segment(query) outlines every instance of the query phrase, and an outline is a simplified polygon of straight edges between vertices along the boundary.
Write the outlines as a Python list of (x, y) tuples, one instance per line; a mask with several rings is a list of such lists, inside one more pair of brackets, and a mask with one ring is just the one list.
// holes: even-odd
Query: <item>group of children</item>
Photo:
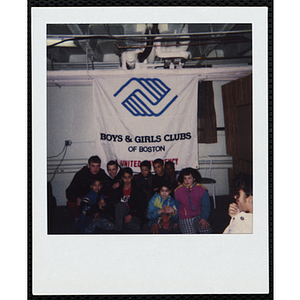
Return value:
[[(78, 203), (79, 216), (76, 224), (77, 232), (82, 233), (94, 233), (97, 227), (104, 231), (118, 233), (145, 232), (158, 233), (181, 233), (185, 234), (208, 233), (213, 232), (208, 220), (211, 211), (211, 207), (207, 189), (201, 183), (200, 173), (194, 168), (184, 168), (180, 173), (176, 174), (173, 162), (165, 162), (161, 159), (156, 159), (153, 163), (154, 175), (151, 171), (151, 162), (143, 161), (140, 165), (140, 173), (134, 175), (130, 167), (120, 168), (116, 161), (110, 161), (107, 165), (107, 174), (101, 177), (91, 180), (89, 185), (90, 190)], [(238, 204), (231, 204), (229, 208), (229, 214), (232, 218), (232, 223), (236, 215), (246, 211), (251, 214), (253, 210), (245, 204), (241, 205), (244, 194), (237, 199)], [(223, 233), (234, 233), (233, 225), (230, 224)], [(247, 215), (240, 216), (245, 219)]]

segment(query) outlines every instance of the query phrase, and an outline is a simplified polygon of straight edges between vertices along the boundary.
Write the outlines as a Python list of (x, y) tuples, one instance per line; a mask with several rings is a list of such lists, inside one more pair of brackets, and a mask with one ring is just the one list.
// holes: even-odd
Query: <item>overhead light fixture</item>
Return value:
[(144, 63), (139, 63), (137, 56), (138, 54), (139, 53), (143, 51), (140, 49), (138, 49), (134, 51), (127, 51), (123, 52), (121, 57), (122, 65), (121, 69), (134, 69), (141, 68), (143, 64)]
[[(54, 45), (56, 47), (78, 47), (74, 44), (74, 40), (68, 40), (64, 41), (63, 39), (58, 39), (48, 38), (47, 41), (47, 47), (50, 46)], [(56, 44), (58, 45), (55, 45)]]

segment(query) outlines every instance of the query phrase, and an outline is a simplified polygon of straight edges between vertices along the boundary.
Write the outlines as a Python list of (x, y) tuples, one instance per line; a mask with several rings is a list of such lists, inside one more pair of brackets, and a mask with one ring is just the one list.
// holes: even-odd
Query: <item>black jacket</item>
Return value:
[[(128, 201), (129, 209), (130, 209), (129, 214), (137, 217), (141, 220), (143, 220), (145, 216), (145, 211), (146, 213), (148, 202), (147, 204), (146, 196), (141, 189), (140, 190), (132, 179), (131, 185), (132, 185), (130, 197)], [(119, 203), (121, 199), (123, 196), (123, 185), (120, 186), (120, 187), (114, 190), (108, 199), (108, 204), (110, 207), (114, 207), (117, 203)]]
[(168, 182), (171, 184), (173, 191), (177, 186), (178, 185), (176, 180), (170, 176), (166, 174), (162, 175), (163, 176), (158, 176), (156, 173), (153, 177), (152, 182), (152, 186), (154, 193), (157, 192), (163, 182)]
[(106, 175), (104, 182), (103, 182), (105, 190), (109, 193), (107, 194), (111, 194), (112, 190), (112, 186), (116, 183), (119, 182), (121, 187), (122, 182), (121, 177), (121, 169), (120, 169), (116, 176), (114, 177), (116, 178), (112, 178), (105, 173), (105, 177)]
[(104, 171), (103, 169), (100, 169), (98, 173), (96, 175), (92, 174), (87, 166), (85, 166), (75, 174), (69, 186), (66, 190), (66, 197), (69, 201), (74, 202), (76, 202), (77, 197), (81, 198), (85, 196), (91, 190), (90, 186), (93, 180), (99, 180), (103, 183), (107, 178), (107, 176)]
[(153, 176), (150, 172), (145, 178), (140, 172), (139, 174), (135, 175), (133, 179), (137, 185), (142, 191), (146, 196), (147, 202), (148, 203), (154, 194), (152, 186), (152, 180)]

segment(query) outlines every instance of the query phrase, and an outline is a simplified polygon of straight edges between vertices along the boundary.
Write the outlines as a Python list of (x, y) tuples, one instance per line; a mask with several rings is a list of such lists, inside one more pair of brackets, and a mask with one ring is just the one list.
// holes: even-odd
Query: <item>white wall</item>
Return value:
[[(95, 150), (94, 133), (93, 128), (94, 124), (92, 116), (93, 107), (92, 94), (92, 86), (66, 87), (62, 87), (47, 87), (47, 116), (48, 120), (47, 135), (47, 156), (55, 156), (61, 152), (65, 144), (65, 140), (72, 140), (72, 145), (68, 146), (66, 155), (64, 159), (64, 163), (73, 164), (73, 159), (84, 159), (79, 162), (87, 164), (87, 158), (95, 154)], [(57, 205), (66, 205), (65, 191), (73, 177), (76, 168), (56, 174), (52, 182), (53, 195), (56, 197)], [(49, 159), (48, 162), (48, 180), (50, 180), (54, 171), (53, 167), (49, 166)], [(51, 159), (51, 165), (58, 165), (62, 156), (61, 154), (57, 159)], [(77, 171), (83, 166), (78, 165)], [(52, 173), (49, 174), (50, 169)]]
[(68, 152), (65, 158), (87, 158), (95, 152), (94, 133), (93, 129), (94, 123), (92, 118), (93, 114), (92, 88), (91, 86), (69, 87), (47, 87), (47, 109), (48, 126), (47, 130), (48, 156), (52, 156), (58, 154), (64, 146), (65, 140), (72, 140), (72, 145), (68, 148)]
[[(57, 201), (57, 205), (65, 205), (66, 201), (65, 196), (65, 191), (77, 170), (87, 163), (87, 159), (92, 155), (96, 154), (94, 132), (93, 128), (94, 124), (92, 114), (93, 109), (92, 86), (73, 86), (63, 87), (48, 87), (47, 90), (47, 156), (55, 156), (61, 152), (65, 144), (65, 140), (72, 140), (72, 145), (68, 147), (63, 163), (59, 169), (59, 173), (55, 175), (52, 184), (53, 193)], [(218, 131), (218, 142), (215, 144), (199, 144), (199, 156), (206, 155), (214, 155), (216, 160), (223, 160), (222, 156), (226, 155), (225, 131)], [(216, 191), (216, 195), (225, 195), (229, 194), (228, 185), (227, 165), (214, 164), (211, 176), (217, 180)], [(217, 121), (217, 127), (224, 127), (224, 120), (221, 89), (221, 85), (227, 83), (223, 81), (217, 81), (213, 83), (215, 99), (215, 105)], [(52, 178), (53, 172), (55, 168), (59, 163), (62, 155), (58, 156), (60, 157), (48, 159), (48, 181)], [(223, 158), (228, 160), (228, 156)]]

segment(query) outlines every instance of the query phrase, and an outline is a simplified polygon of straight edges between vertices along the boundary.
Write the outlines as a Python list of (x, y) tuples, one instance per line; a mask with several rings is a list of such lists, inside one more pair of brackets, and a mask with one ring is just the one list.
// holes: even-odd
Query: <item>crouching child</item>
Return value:
[(106, 201), (106, 197), (104, 194), (100, 196), (97, 204), (92, 206), (91, 209), (91, 213), (94, 217), (85, 230), (85, 233), (94, 233), (97, 227), (98, 228), (99, 228), (106, 231), (110, 231), (114, 229), (114, 223), (112, 218), (109, 213)]
[[(76, 231), (80, 233), (90, 233), (91, 229), (88, 229), (93, 221), (95, 212), (95, 208), (94, 210), (95, 205), (99, 205), (100, 201), (98, 201), (99, 196), (103, 187), (102, 183), (98, 180), (93, 180), (90, 186), (91, 189), (89, 193), (84, 197), (83, 198), (79, 206), (79, 215), (78, 220), (76, 224)], [(108, 226), (102, 225), (107, 228), (102, 228), (108, 230), (113, 229), (113, 223), (108, 223), (110, 224), (105, 224)], [(107, 204), (105, 203), (104, 207)], [(89, 232), (85, 231), (88, 230)]]
[(131, 231), (140, 232), (142, 224), (144, 221), (145, 212), (147, 208), (147, 203), (146, 198), (144, 194), (137, 186), (133, 180), (133, 172), (131, 168), (125, 166), (121, 172), (122, 185), (115, 189), (112, 195), (109, 200), (110, 202), (110, 207), (112, 204), (114, 208), (115, 224), (114, 232), (121, 232), (125, 229)]
[(207, 234), (212, 233), (212, 229), (208, 221), (211, 210), (209, 196), (206, 188), (197, 182), (196, 179), (199, 173), (195, 169), (191, 168), (186, 168), (181, 171), (182, 180), (181, 178), (179, 182), (183, 182), (179, 187), (175, 189), (175, 198), (179, 203), (178, 210), (179, 220), (178, 222), (181, 233), (186, 234)]
[(147, 216), (149, 220), (149, 225), (151, 233), (170, 233), (172, 230), (177, 228), (178, 215), (175, 201), (170, 195), (172, 189), (171, 184), (167, 182), (163, 182), (160, 187), (158, 191), (151, 199), (148, 206), (148, 211)]

